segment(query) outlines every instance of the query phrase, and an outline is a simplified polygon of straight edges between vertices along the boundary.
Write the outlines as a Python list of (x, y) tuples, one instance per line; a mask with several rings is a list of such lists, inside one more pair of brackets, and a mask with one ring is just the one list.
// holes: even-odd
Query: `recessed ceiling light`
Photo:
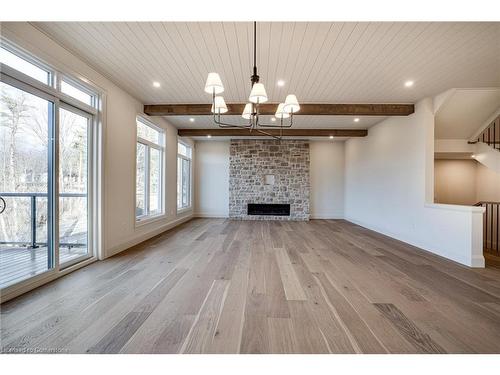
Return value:
[(275, 116), (274, 118), (273, 116), (271, 119), (271, 122), (275, 122), (276, 120)]
[(190, 118), (189, 121), (193, 123), (194, 121), (195, 123), (195, 119), (194, 118)]
[(332, 139), (335, 137), (332, 135), (330, 135), (329, 138)]
[(153, 81), (153, 86), (157, 88), (158, 88), (162, 85), (158, 82), (156, 80), (154, 83)]
[(277, 82), (277, 86), (282, 87), (285, 85), (285, 81), (283, 80), (278, 80)]
[(407, 81), (404, 83), (405, 87), (412, 87), (414, 85), (414, 81), (410, 80), (408, 81)]
[(358, 122), (361, 120), (358, 118), (354, 118), (354, 122)]
[(211, 139), (209, 138), (213, 137), (209, 134), (208, 136), (207, 134), (207, 138)]

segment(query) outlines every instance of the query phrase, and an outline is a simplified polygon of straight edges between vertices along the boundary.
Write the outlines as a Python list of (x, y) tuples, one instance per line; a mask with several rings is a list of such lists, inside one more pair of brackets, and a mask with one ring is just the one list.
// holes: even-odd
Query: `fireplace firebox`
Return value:
[(247, 215), (259, 215), (280, 216), (290, 216), (290, 204), (255, 204), (249, 203), (247, 207)]

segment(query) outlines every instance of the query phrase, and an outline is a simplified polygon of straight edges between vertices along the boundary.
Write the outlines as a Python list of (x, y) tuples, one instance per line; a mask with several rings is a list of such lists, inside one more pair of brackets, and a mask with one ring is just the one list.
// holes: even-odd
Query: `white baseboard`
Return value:
[[(204, 218), (229, 218), (229, 217), (227, 213), (219, 212), (207, 212), (203, 213), (197, 212), (199, 213), (194, 213), (193, 217)], [(341, 213), (325, 213), (323, 214), (318, 214), (310, 215), (310, 219), (344, 219), (344, 215)]]
[(484, 268), (484, 257), (481, 256), (480, 258), (470, 260), (456, 257), (450, 257), (446, 256), (439, 252), (432, 246), (422, 241), (416, 241), (386, 230), (373, 225), (362, 222), (351, 217), (346, 216), (344, 219), (355, 224), (374, 231), (395, 239), (416, 247), (422, 250), (433, 254), (453, 261), (459, 263), (468, 267), (479, 268)]
[[(343, 219), (345, 215), (341, 212), (323, 212), (325, 213), (313, 214), (310, 215), (310, 219), (321, 219), (325, 220), (332, 219)], [(219, 219), (221, 218), (225, 219), (229, 218), (229, 214), (226, 212), (217, 211), (213, 212), (196, 212), (192, 215), (195, 217), (211, 218), (215, 218)]]
[(105, 259), (117, 254), (125, 250), (149, 239), (157, 235), (175, 227), (188, 221), (192, 219), (195, 216), (191, 214), (179, 218), (169, 222), (155, 229), (123, 243), (115, 246), (111, 248), (105, 252)]
[(485, 268), (485, 260), (484, 256), (475, 256), (477, 257), (472, 257), (471, 266), (471, 267), (476, 268)]
[(325, 220), (330, 219), (344, 219), (344, 214), (339, 212), (332, 212), (330, 213), (318, 213), (312, 214), (310, 215), (310, 219), (321, 219)]
[(222, 212), (206, 212), (200, 213), (202, 212), (200, 212), (194, 213), (193, 217), (204, 218), (229, 218), (228, 213)]

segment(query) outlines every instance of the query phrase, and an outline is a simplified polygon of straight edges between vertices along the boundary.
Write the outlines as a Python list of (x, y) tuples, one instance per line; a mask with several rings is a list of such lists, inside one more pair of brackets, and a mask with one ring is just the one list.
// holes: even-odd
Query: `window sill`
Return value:
[(159, 221), (166, 218), (166, 217), (165, 213), (161, 213), (153, 216), (144, 217), (144, 218), (138, 220), (136, 219), (135, 223), (135, 227), (141, 227), (145, 225)]

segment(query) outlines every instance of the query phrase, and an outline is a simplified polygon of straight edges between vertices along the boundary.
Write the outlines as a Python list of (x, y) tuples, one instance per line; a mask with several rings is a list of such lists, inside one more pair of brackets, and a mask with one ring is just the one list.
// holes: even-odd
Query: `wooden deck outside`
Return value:
[[(48, 256), (47, 251), (47, 247), (41, 247), (34, 249), (30, 249), (26, 247), (15, 247), (2, 245), (0, 248), (0, 288), (10, 285), (41, 273), (47, 270)], [(87, 249), (83, 247), (74, 247), (70, 249), (63, 247), (60, 250), (60, 264), (64, 263), (86, 254)]]

